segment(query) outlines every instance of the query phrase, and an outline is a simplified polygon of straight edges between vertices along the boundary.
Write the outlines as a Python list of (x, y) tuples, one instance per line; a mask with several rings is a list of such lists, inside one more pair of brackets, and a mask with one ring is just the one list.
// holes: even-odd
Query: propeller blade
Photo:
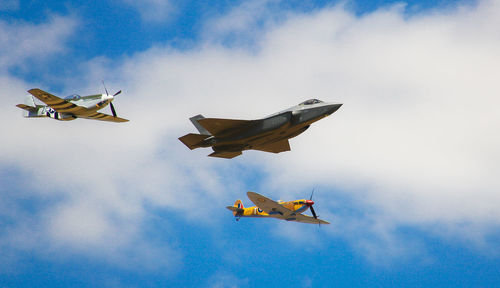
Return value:
[(317, 219), (318, 218), (312, 205), (311, 207), (310, 205), (310, 209), (312, 213), (314, 218)]
[(117, 115), (113, 105), (112, 102), (110, 102), (110, 106), (113, 116), (116, 117)]
[(109, 94), (106, 88), (104, 81), (102, 79), (102, 83), (106, 93), (106, 95), (110, 95)]
[(119, 91), (112, 95), (114, 96), (112, 97), (116, 96), (122, 92), (120, 89)]
[(313, 187), (309, 201), (310, 199), (311, 201), (313, 196), (314, 190), (314, 189)]

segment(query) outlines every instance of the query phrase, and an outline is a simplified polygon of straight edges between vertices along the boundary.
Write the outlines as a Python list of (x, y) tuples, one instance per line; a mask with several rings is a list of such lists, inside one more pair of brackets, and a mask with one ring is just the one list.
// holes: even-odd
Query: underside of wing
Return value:
[(130, 120), (122, 118), (118, 117), (115, 117), (111, 115), (106, 114), (97, 112), (91, 113), (93, 114), (82, 116), (78, 116), (81, 118), (91, 119), (96, 120), (112, 122), (126, 122)]
[(330, 223), (324, 220), (322, 220), (318, 218), (314, 218), (314, 217), (302, 214), (296, 214), (298, 215), (294, 215), (292, 219), (288, 219), (286, 220), (299, 222), (301, 223), (320, 224), (330, 224)]
[(56, 111), (61, 114), (63, 113), (70, 114), (78, 116), (88, 111), (85, 107), (79, 106), (60, 98), (42, 90), (37, 88), (28, 90), (28, 92), (38, 99), (46, 104)]
[(266, 152), (277, 153), (288, 151), (290, 151), (291, 150), (289, 144), (288, 139), (285, 139), (283, 140), (265, 145), (254, 147), (252, 149), (258, 150)]
[(253, 126), (256, 121), (252, 120), (239, 120), (229, 119), (209, 118), (198, 119), (198, 123), (213, 135), (215, 136), (224, 135), (229, 135), (241, 132), (246, 130)]
[(248, 198), (257, 206), (265, 212), (271, 215), (278, 216), (276, 217), (285, 219), (289, 217), (289, 215), (293, 214), (293, 211), (286, 208), (281, 205), (275, 201), (272, 200), (264, 196), (254, 192), (253, 192), (248, 191), (247, 194)]
[(233, 158), (242, 154), (242, 152), (240, 151), (233, 152), (231, 151), (220, 151), (218, 152), (214, 152), (208, 155), (208, 156), (212, 157), (216, 157), (229, 159)]

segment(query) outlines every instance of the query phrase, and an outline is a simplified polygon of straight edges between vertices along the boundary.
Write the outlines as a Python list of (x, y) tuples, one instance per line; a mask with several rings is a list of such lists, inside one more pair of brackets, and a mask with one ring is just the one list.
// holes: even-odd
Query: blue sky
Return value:
[[(299, 287), (495, 287), (500, 283), (500, 254), (499, 137), (498, 95), (497, 68), (500, 64), (498, 32), (500, 6), (493, 1), (333, 1), (189, 1), (121, 0), (72, 2), (7, 0), (0, 5), (0, 97), (6, 110), (0, 117), (2, 138), (0, 149), (0, 287), (168, 287), (173, 286), (244, 287), (285, 285)], [(274, 155), (251, 151), (229, 161), (209, 158), (207, 149), (188, 150), (176, 138), (194, 130), (187, 118), (200, 113), (210, 117), (251, 119), (265, 116), (310, 98), (345, 103), (341, 109), (290, 142), (293, 151)], [(120, 125), (80, 120), (68, 122), (24, 118), (14, 105), (22, 102), (27, 90), (36, 87), (61, 95), (102, 93), (101, 79), (111, 91), (123, 90), (114, 103), (119, 115), (132, 120)], [(247, 206), (246, 191), (255, 191), (276, 199), (306, 199), (314, 187), (317, 214), (333, 224), (321, 226), (287, 223), (271, 219), (244, 219), (237, 222), (224, 207), (241, 198)]]

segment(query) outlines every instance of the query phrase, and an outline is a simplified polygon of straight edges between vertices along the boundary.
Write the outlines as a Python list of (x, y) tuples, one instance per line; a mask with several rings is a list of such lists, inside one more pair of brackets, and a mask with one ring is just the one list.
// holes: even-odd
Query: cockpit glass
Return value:
[(81, 96), (77, 94), (73, 94), (73, 95), (68, 96), (63, 99), (70, 100), (78, 100), (82, 97)]
[(323, 101), (316, 99), (310, 99), (308, 100), (303, 102), (298, 105), (310, 105), (320, 103), (324, 102)]

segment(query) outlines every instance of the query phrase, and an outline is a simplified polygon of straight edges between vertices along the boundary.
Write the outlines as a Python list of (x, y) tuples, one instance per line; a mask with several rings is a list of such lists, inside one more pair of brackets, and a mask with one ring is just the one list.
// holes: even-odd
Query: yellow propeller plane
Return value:
[[(248, 197), (256, 206), (245, 208), (241, 200), (236, 201), (233, 206), (227, 206), (226, 208), (232, 211), (237, 221), (242, 217), (267, 217), (280, 219), (288, 221), (294, 221), (303, 223), (320, 224), (330, 224), (329, 222), (319, 219), (316, 214), (313, 207), (314, 201), (312, 201), (312, 193), (309, 200), (305, 199), (284, 202), (280, 200), (277, 202), (257, 193), (248, 191), (247, 194)], [(311, 216), (301, 214), (309, 208), (314, 216)]]

